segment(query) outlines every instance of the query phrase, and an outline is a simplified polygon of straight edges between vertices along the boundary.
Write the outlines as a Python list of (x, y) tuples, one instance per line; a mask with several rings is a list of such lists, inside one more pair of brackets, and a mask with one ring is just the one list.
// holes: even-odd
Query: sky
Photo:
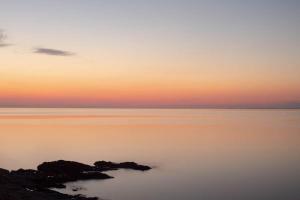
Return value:
[(290, 108), (300, 107), (300, 0), (255, 0), (251, 1), (237, 0), (79, 0), (0, 0), (0, 107), (194, 107), (209, 107), (234, 108), (238, 107), (279, 108), (283, 107)]

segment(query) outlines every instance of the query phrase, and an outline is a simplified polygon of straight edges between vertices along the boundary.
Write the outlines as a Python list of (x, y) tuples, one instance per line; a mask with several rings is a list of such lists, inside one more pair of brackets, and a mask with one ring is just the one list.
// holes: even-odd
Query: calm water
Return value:
[(265, 200), (269, 199), (300, 200), (300, 110), (215, 110), (195, 109), (191, 110), (177, 109), (32, 109), (0, 109), (0, 167), (9, 169), (26, 168), (34, 168), (41, 162), (61, 159), (78, 161), (90, 164), (98, 160), (125, 161), (134, 161), (156, 167), (148, 172), (120, 171), (110, 172), (116, 179), (96, 181), (85, 181), (68, 184), (68, 189), (61, 192), (72, 193), (71, 188), (77, 185), (85, 188), (79, 192), (91, 196), (98, 196), (103, 199), (116, 200), (246, 200)]

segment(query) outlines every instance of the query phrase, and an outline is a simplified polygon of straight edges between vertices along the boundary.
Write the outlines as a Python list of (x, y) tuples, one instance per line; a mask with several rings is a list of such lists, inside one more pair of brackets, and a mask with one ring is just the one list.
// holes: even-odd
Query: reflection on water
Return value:
[(116, 179), (100, 181), (89, 181), (70, 183), (66, 192), (71, 192), (73, 186), (86, 188), (77, 192), (112, 200), (168, 200), (185, 199), (189, 200), (236, 199), (242, 200), (273, 199), (300, 199), (299, 193), (300, 189), (300, 110), (216, 110), (194, 109), (190, 110), (178, 109), (33, 109), (0, 109), (0, 167), (9, 169), (26, 168), (34, 168), (41, 162), (61, 159), (78, 161), (90, 164), (97, 160), (128, 161), (134, 161), (155, 166), (155, 169), (144, 173), (125, 170), (110, 172)]

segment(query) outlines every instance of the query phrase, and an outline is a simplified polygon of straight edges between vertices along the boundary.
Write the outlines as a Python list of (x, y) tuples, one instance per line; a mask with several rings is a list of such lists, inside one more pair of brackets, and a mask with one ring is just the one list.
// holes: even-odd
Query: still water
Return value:
[(133, 161), (155, 167), (147, 172), (138, 172), (127, 170), (108, 172), (116, 178), (110, 180), (90, 181), (84, 181), (67, 184), (67, 189), (60, 192), (77, 194), (71, 190), (74, 186), (84, 188), (77, 192), (89, 196), (97, 196), (102, 199), (113, 200), (239, 200), (265, 200), (269, 199), (300, 200), (300, 110), (258, 110), (168, 109), (0, 109), (0, 167), (9, 169), (32, 168), (45, 161), (51, 161), (60, 159), (77, 161), (89, 164), (99, 160), (108, 160), (117, 162), (126, 161)]

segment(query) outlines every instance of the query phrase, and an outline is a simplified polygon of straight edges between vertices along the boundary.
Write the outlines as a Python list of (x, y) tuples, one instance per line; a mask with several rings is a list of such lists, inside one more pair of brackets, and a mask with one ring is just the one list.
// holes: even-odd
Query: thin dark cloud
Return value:
[(0, 47), (4, 47), (11, 46), (11, 44), (0, 43)]
[(0, 49), (2, 47), (6, 47), (12, 45), (7, 43), (6, 44), (6, 39), (7, 37), (3, 30), (0, 29)]
[(60, 50), (56, 49), (44, 48), (35, 48), (34, 51), (34, 53), (49, 55), (54, 56), (74, 56), (75, 54), (75, 53), (67, 51)]

